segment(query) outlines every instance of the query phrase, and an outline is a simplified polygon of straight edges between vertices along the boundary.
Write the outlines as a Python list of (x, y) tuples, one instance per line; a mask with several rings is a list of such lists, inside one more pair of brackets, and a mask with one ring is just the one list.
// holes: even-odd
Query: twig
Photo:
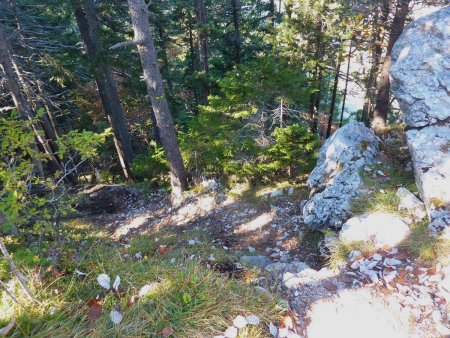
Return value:
[(110, 50), (113, 50), (130, 46), (135, 45), (141, 44), (144, 42), (140, 40), (129, 40), (127, 41), (121, 42), (114, 45), (110, 47)]

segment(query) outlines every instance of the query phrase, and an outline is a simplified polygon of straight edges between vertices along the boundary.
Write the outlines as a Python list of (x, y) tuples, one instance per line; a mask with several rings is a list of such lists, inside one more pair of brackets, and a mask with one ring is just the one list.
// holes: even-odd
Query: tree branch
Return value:
[(118, 43), (110, 47), (110, 50), (113, 50), (134, 45), (142, 44), (143, 42), (144, 41), (136, 40), (128, 40), (130, 41), (126, 41)]

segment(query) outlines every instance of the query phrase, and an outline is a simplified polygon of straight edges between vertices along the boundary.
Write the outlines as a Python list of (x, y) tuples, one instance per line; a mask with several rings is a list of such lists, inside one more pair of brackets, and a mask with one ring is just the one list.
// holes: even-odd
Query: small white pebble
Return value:
[(236, 328), (241, 329), (247, 326), (247, 322), (246, 318), (240, 315), (239, 315), (234, 319), (233, 324)]
[(237, 327), (231, 326), (224, 332), (224, 336), (227, 338), (237, 338), (238, 333), (238, 329), (236, 328)]

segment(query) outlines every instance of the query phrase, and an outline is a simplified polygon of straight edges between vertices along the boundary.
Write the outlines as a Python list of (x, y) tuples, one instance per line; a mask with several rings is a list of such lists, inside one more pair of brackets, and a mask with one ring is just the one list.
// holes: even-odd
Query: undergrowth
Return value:
[[(3, 271), (0, 278), (11, 286), (14, 295), (22, 305), (18, 306), (3, 292), (0, 298), (0, 327), (14, 317), (16, 322), (10, 336), (18, 337), (161, 337), (163, 329), (169, 327), (174, 330), (172, 337), (206, 337), (220, 334), (230, 325), (236, 316), (254, 314), (261, 318), (261, 325), (251, 326), (239, 331), (242, 337), (269, 337), (266, 323), (275, 320), (286, 307), (275, 298), (269, 298), (244, 280), (226, 277), (208, 267), (210, 262), (216, 263), (234, 259), (225, 250), (214, 248), (201, 231), (176, 234), (166, 231), (151, 236), (143, 235), (126, 244), (114, 242), (96, 235), (89, 238), (89, 232), (81, 222), (74, 222), (67, 226), (81, 228), (88, 238), (80, 238), (80, 231), (70, 231), (77, 240), (69, 239), (59, 248), (60, 254), (56, 263), (34, 260), (21, 265), (22, 270), (27, 271), (34, 291), (40, 303), (36, 304), (28, 300), (16, 284), (8, 280), (8, 273)], [(116, 293), (101, 288), (96, 277), (105, 272), (113, 281), (116, 275), (121, 277), (120, 291)], [(158, 288), (138, 300), (132, 306), (130, 301), (144, 285), (157, 282)], [(111, 310), (120, 307), (123, 319), (119, 325), (114, 325), (109, 318)], [(100, 304), (102, 310), (98, 318), (90, 319), (88, 315), (93, 303)], [(195, 245), (187, 245), (188, 238), (195, 238)], [(80, 277), (76, 270), (87, 274)]]

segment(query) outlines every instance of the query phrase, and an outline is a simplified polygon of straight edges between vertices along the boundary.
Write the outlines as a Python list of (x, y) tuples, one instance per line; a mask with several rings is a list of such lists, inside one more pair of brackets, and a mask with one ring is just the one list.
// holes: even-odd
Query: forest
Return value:
[[(336, 131), (350, 123), (361, 122), (380, 137), (403, 132), (401, 111), (393, 95), (389, 71), (394, 46), (405, 28), (419, 13), (446, 8), (448, 0), (13, 0), (0, 0), (0, 252), (0, 335), (19, 337), (207, 337), (304, 337), (289, 324), (294, 312), (270, 286), (275, 295), (258, 292), (256, 285), (262, 273), (241, 266), (233, 255), (236, 251), (263, 252), (254, 233), (230, 238), (232, 231), (220, 217), (209, 220), (215, 212), (232, 213), (277, 209), (269, 201), (286, 188), (285, 203), (298, 204), (309, 197), (306, 180), (316, 164), (321, 147)], [(222, 198), (234, 198), (230, 205), (194, 211), (193, 198), (205, 198), (211, 192)], [(415, 179), (398, 173), (396, 160), (401, 151), (390, 144), (385, 151), (398, 177), (390, 181), (393, 190)], [(329, 231), (300, 230), (311, 244), (298, 251), (316, 256), (317, 244)], [(261, 197), (259, 190), (271, 187), (270, 197)], [(323, 259), (313, 258), (317, 267), (328, 264)], [(146, 213), (144, 223), (135, 216), (138, 211)], [(382, 203), (390, 204), (387, 193)], [(202, 233), (203, 226), (213, 229)], [(281, 222), (289, 222), (288, 213)], [(163, 217), (173, 217), (164, 224)], [(282, 328), (292, 333), (283, 335)]]

